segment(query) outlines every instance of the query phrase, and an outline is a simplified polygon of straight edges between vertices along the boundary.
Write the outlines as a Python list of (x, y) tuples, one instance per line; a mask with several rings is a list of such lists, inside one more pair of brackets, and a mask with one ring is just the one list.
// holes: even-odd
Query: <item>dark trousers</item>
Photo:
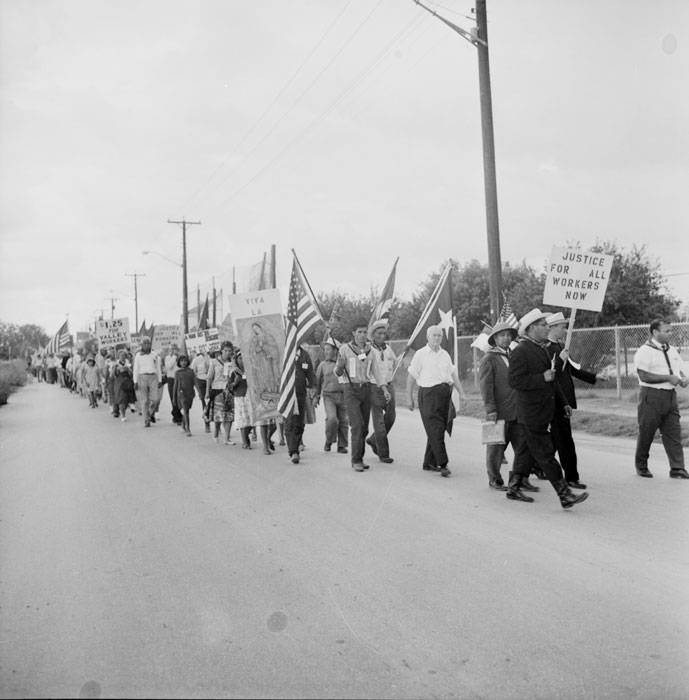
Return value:
[(564, 472), (565, 480), (569, 482), (579, 482), (579, 475), (577, 467), (577, 455), (571, 429), (571, 421), (563, 415), (555, 417), (551, 423), (551, 432), (555, 447), (557, 451), (560, 463)]
[(194, 382), (197, 393), (202, 405), (202, 409), (205, 413), (206, 405), (205, 397), (207, 386), (207, 381), (204, 379), (195, 378)]
[(547, 425), (541, 426), (528, 426), (520, 424), (524, 434), (524, 439), (515, 451), (513, 473), (526, 477), (530, 476), (533, 460), (542, 471), (552, 483), (562, 480), (563, 474), (559, 463), (555, 458), (555, 447)]
[(299, 454), (299, 448), (304, 431), (305, 421), (305, 403), (306, 395), (296, 394), (298, 413), (294, 412), (285, 420), (285, 436), (289, 455)]
[(345, 404), (350, 425), (351, 439), (351, 458), (352, 464), (362, 463), (365, 450), (365, 441), (368, 431), (370, 412), (370, 391), (368, 383), (353, 383), (344, 385), (344, 392)]
[(639, 431), (637, 441), (635, 459), (635, 465), (637, 469), (647, 468), (648, 459), (651, 445), (657, 430), (660, 430), (663, 444), (671, 470), (683, 469), (685, 465), (683, 449), (681, 441), (680, 416), (675, 390), (656, 389), (648, 387), (639, 387), (638, 421)]
[(347, 448), (348, 444), (348, 422), (344, 398), (344, 394), (341, 390), (340, 392), (323, 392), (323, 403), (326, 416), (325, 421), (325, 427), (326, 443), (329, 444), (337, 443), (338, 448)]
[(375, 440), (379, 457), (389, 457), (389, 445), (387, 436), (395, 422), (396, 414), (394, 387), (389, 384), (390, 401), (386, 403), (382, 388), (374, 384), (370, 384), (370, 394), (372, 426), (374, 434), (372, 439)]
[(172, 407), (171, 413), (172, 417), (174, 423), (178, 424), (182, 424), (182, 414), (173, 394), (174, 384), (174, 378), (168, 377), (166, 380), (169, 396)]
[(427, 437), (427, 441), (423, 464), (424, 467), (445, 467), (449, 461), (445, 445), (444, 437), (447, 424), (449, 409), (449, 403), (451, 399), (451, 386), (447, 384), (440, 384), (430, 387), (419, 387), (418, 394), (418, 405), (422, 421)]
[(488, 476), (490, 482), (496, 481), (498, 482), (502, 481), (501, 471), (502, 461), (507, 447), (510, 443), (516, 456), (520, 445), (525, 441), (524, 428), (515, 420), (512, 421), (505, 421), (505, 444), (500, 444), (486, 445), (486, 467)]

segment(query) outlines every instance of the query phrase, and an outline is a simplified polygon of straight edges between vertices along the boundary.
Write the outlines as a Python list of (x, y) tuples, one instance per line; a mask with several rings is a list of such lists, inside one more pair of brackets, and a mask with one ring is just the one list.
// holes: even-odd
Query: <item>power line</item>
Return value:
[(290, 78), (286, 81), (268, 106), (259, 117), (243, 135), (239, 141), (225, 158), (213, 171), (207, 179), (194, 193), (184, 208), (188, 207), (213, 179), (217, 173), (221, 170), (238, 151), (248, 138), (257, 128), (298, 76), (303, 68), (322, 44), (331, 30), (344, 14), (353, 0), (348, 0), (341, 10), (331, 22), (307, 55), (302, 61)]
[(237, 165), (218, 185), (222, 187), (233, 175), (237, 173), (242, 164), (274, 133), (277, 128), (294, 110), (296, 106), (340, 56), (370, 19), (377, 9), (382, 4), (383, 0), (379, 0), (364, 18), (347, 38), (328, 62), (319, 72), (315, 77), (297, 97), (290, 106), (273, 125), (263, 137), (245, 154)]
[(407, 32), (412, 25), (418, 22), (418, 17), (415, 16), (401, 29), (383, 49), (369, 66), (363, 70), (345, 90), (317, 117), (313, 120), (299, 133), (292, 139), (266, 164), (261, 168), (245, 183), (229, 195), (219, 206), (224, 206), (233, 200), (255, 181), (275, 163), (281, 158), (283, 154), (304, 137), (316, 126), (325, 119), (344, 98), (354, 90), (359, 83), (375, 68), (403, 34)]

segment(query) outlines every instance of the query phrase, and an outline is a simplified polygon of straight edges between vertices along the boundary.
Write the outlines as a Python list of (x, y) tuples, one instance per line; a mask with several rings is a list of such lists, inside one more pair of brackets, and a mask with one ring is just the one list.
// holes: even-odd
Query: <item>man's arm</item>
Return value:
[(676, 375), (652, 373), (639, 368), (637, 372), (640, 380), (646, 383), (653, 384), (670, 382), (674, 387), (682, 383), (682, 379)]

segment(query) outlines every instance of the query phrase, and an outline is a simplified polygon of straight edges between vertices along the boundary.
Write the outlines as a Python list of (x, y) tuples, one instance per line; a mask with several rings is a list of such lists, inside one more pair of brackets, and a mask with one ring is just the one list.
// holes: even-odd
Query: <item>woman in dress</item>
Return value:
[(208, 416), (214, 423), (214, 439), (217, 444), (220, 440), (220, 427), (224, 427), (225, 437), (224, 444), (229, 445), (235, 444), (230, 437), (231, 429), (235, 416), (235, 409), (234, 402), (229, 385), (233, 367), (231, 360), (233, 348), (233, 344), (226, 340), (221, 347), (220, 356), (216, 354), (210, 362), (206, 384), (206, 396)]
[(123, 349), (118, 352), (118, 360), (112, 367), (111, 372), (113, 379), (113, 384), (114, 402), (113, 415), (116, 417), (120, 416), (122, 422), (126, 422), (127, 407), (131, 404), (136, 402), (134, 387), (132, 364), (130, 363), (127, 351)]

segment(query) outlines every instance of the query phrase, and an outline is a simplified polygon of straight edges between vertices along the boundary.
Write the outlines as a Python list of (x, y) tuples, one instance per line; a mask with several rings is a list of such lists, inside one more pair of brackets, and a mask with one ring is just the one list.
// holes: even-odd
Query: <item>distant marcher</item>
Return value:
[(232, 392), (232, 376), (234, 365), (232, 361), (233, 347), (231, 343), (224, 342), (222, 348), (210, 362), (207, 379), (206, 387), (207, 417), (214, 422), (214, 439), (216, 443), (220, 443), (220, 429), (224, 426), (225, 435), (224, 444), (229, 445), (234, 444), (230, 437), (232, 424), (235, 418), (235, 409), (236, 401)]
[(101, 373), (96, 364), (94, 355), (88, 355), (83, 372), (83, 381), (85, 390), (89, 399), (89, 404), (91, 408), (97, 408), (97, 394), (101, 385)]
[(185, 355), (180, 355), (177, 360), (178, 369), (175, 375), (174, 389), (173, 394), (176, 404), (182, 415), (182, 428), (187, 436), (191, 436), (189, 416), (194, 397), (195, 389), (195, 377), (194, 372), (189, 366), (189, 358)]
[(367, 438), (367, 443), (382, 463), (392, 463), (389, 445), (388, 436), (396, 420), (396, 400), (393, 382), (396, 360), (395, 353), (386, 341), (387, 335), (387, 320), (381, 320), (374, 323), (371, 328), (370, 379), (370, 397), (373, 434)]
[(251, 433), (254, 428), (254, 419), (251, 401), (248, 392), (248, 385), (241, 351), (237, 348), (234, 354), (234, 365), (231, 372), (229, 386), (234, 402), (234, 412), (236, 427), (239, 429), (242, 441), (242, 448), (247, 449), (251, 449)]
[(295, 396), (295, 405), (292, 411), (285, 421), (285, 434), (289, 456), (293, 464), (300, 463), (300, 447), (305, 425), (308, 401), (312, 401), (316, 385), (316, 378), (312, 361), (309, 354), (303, 347), (299, 346), (296, 351), (295, 360), (294, 386)]
[(577, 408), (577, 404), (573, 377), (590, 384), (596, 384), (596, 375), (584, 370), (572, 361), (563, 343), (567, 333), (568, 320), (560, 312), (549, 315), (546, 319), (549, 329), (549, 351), (555, 358), (556, 381), (559, 386), (560, 391), (556, 393), (556, 404), (555, 413), (551, 426), (551, 432), (566, 481), (571, 488), (586, 489), (586, 484), (581, 482), (578, 470), (578, 460), (571, 427), (572, 411)]
[(684, 454), (681, 439), (680, 416), (677, 398), (676, 387), (686, 388), (689, 384), (686, 365), (682, 360), (677, 349), (669, 344), (672, 327), (662, 319), (654, 319), (650, 325), (650, 339), (636, 351), (634, 362), (639, 380), (638, 424), (639, 430), (636, 447), (635, 460), (636, 471), (639, 476), (649, 478), (653, 476), (648, 467), (650, 448), (656, 432), (660, 429), (663, 445), (669, 462), (671, 478), (689, 479), (689, 474), (685, 468)]
[(510, 356), (509, 379), (510, 386), (516, 390), (517, 418), (524, 431), (525, 439), (516, 450), (512, 475), (508, 484), (507, 499), (529, 502), (534, 500), (521, 493), (522, 482), (531, 472), (532, 459), (536, 461), (538, 466), (545, 474), (555, 490), (563, 508), (569, 508), (587, 498), (588, 494), (584, 492), (578, 495), (573, 494), (564, 478), (561, 467), (555, 457), (555, 448), (549, 428), (553, 420), (556, 402), (555, 396), (559, 390), (548, 344), (548, 326), (545, 319), (549, 314), (533, 309), (520, 319), (519, 328), (521, 340)]
[(414, 387), (418, 385), (418, 407), (427, 437), (427, 442), (422, 466), (423, 470), (438, 472), (444, 477), (448, 477), (452, 474), (448, 466), (449, 459), (447, 454), (444, 435), (449, 426), (449, 417), (451, 412), (452, 390), (453, 384), (461, 396), (462, 390), (457, 373), (450, 356), (441, 346), (443, 331), (440, 326), (431, 326), (426, 331), (427, 345), (417, 350), (412, 359), (408, 369), (409, 374), (414, 380), (409, 386), (410, 407), (413, 400)]
[(344, 387), (345, 404), (350, 426), (351, 465), (355, 471), (362, 472), (370, 467), (363, 462), (370, 417), (370, 390), (369, 383), (370, 361), (370, 346), (366, 340), (368, 325), (367, 321), (361, 320), (354, 325), (352, 342), (342, 344), (339, 351), (335, 369), (335, 374), (339, 377), (344, 376), (346, 380)]
[(164, 367), (163, 371), (168, 390), (168, 394), (171, 402), (171, 410), (172, 422), (176, 425), (182, 425), (182, 414), (175, 401), (174, 390), (174, 383), (175, 375), (178, 369), (177, 361), (178, 357), (178, 349), (176, 345), (172, 345), (164, 360)]
[(336, 364), (337, 352), (337, 346), (332, 342), (326, 342), (324, 346), (324, 359), (318, 366), (316, 370), (316, 402), (322, 397), (325, 414), (325, 438), (324, 451), (330, 451), (331, 445), (336, 444), (338, 453), (346, 454), (348, 450), (348, 422), (344, 399), (344, 385), (334, 372)]
[(155, 409), (158, 401), (159, 391), (162, 386), (162, 374), (159, 356), (151, 351), (151, 339), (145, 336), (141, 342), (141, 350), (135, 355), (133, 371), (134, 386), (138, 394), (140, 406), (144, 416), (144, 427), (150, 427), (151, 422), (155, 422)]
[(136, 396), (134, 390), (133, 370), (126, 350), (120, 350), (118, 354), (118, 361), (111, 364), (110, 373), (112, 376), (111, 389), (113, 393), (113, 417), (121, 417), (122, 423), (127, 420), (126, 416), (129, 405), (136, 402)]
[[(502, 322), (495, 325), (487, 336), (487, 342), (490, 347), (481, 360), (479, 367), (479, 384), (486, 414), (486, 420), (495, 422), (503, 419), (505, 423), (505, 444), (486, 444), (486, 466), (490, 488), (501, 491), (507, 491), (501, 475), (501, 467), (507, 445), (511, 444), (515, 455), (525, 438), (523, 429), (517, 421), (516, 392), (509, 384), (510, 346), (517, 337), (517, 330), (510, 324)], [(521, 489), (537, 492), (539, 488), (530, 483), (527, 476), (522, 475)]]
[(205, 432), (210, 433), (210, 421), (206, 419), (206, 385), (210, 363), (210, 359), (206, 353), (199, 351), (192, 361), (190, 366), (194, 373), (195, 377), (195, 385), (202, 407), (202, 411), (204, 418)]
[(54, 385), (57, 381), (57, 371), (58, 361), (53, 353), (49, 353), (47, 358), (46, 365), (47, 382)]

